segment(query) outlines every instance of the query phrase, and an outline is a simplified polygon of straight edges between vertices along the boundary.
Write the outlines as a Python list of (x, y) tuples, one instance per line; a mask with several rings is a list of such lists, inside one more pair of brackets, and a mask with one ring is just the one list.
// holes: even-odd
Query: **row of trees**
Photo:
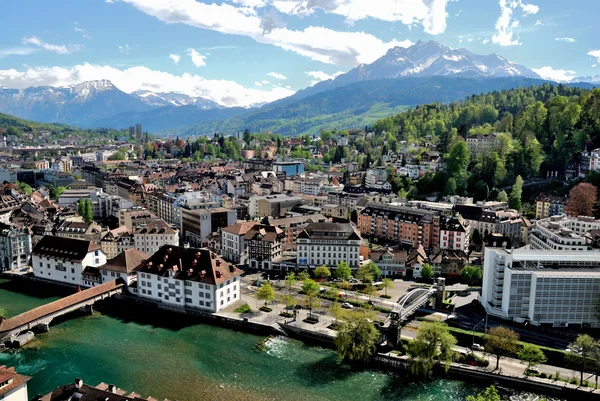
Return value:
[[(470, 285), (478, 283), (482, 278), (482, 270), (480, 266), (466, 265), (461, 269), (460, 276), (465, 283)], [(430, 263), (425, 263), (422, 267), (420, 271), (421, 277), (425, 280), (429, 280), (435, 277), (435, 272), (434, 274), (433, 268)]]
[(93, 211), (91, 201), (90, 199), (80, 199), (77, 204), (77, 213), (83, 218), (85, 222), (90, 223), (93, 221)]

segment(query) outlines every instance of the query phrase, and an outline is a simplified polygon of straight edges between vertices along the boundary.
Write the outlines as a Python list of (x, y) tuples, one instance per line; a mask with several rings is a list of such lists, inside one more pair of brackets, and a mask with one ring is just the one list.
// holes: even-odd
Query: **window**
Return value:
[(224, 302), (222, 299), (220, 302), (220, 305), (223, 305), (224, 303)]
[(188, 289), (185, 289), (184, 291), (186, 295), (192, 295), (192, 290)]
[(200, 300), (202, 301), (199, 301), (199, 305), (202, 306), (204, 306), (204, 301)]
[(204, 298), (204, 293), (203, 292), (199, 292), (198, 295), (200, 298)]
[(148, 290), (148, 295), (152, 295), (152, 291), (150, 290)]
[(75, 269), (73, 268), (71, 268), (71, 273), (74, 274), (75, 273)]
[(111, 276), (114, 277), (116, 276), (115, 272), (111, 272)]
[(206, 302), (206, 307), (211, 307), (211, 302)]
[(192, 299), (190, 298), (185, 298), (185, 302), (188, 303), (192, 303)]
[(210, 293), (206, 293), (205, 296), (208, 300), (209, 299), (211, 298), (211, 294)]

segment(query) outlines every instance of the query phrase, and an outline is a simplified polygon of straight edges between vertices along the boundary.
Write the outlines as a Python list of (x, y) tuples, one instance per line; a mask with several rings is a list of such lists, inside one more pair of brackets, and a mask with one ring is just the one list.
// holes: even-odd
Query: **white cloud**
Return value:
[(187, 50), (188, 54), (191, 58), (193, 64), (197, 67), (207, 66), (206, 65), (206, 61), (205, 63), (206, 56), (199, 53), (194, 49), (192, 48), (188, 48)]
[(287, 14), (299, 14), (304, 15), (313, 13), (316, 8), (325, 12), (339, 15), (345, 17), (349, 23), (363, 19), (372, 18), (390, 22), (400, 22), (410, 27), (416, 24), (422, 24), (425, 32), (434, 35), (445, 32), (447, 15), (446, 6), (449, 0), (377, 0), (376, 4), (369, 0), (274, 0), (271, 4), (281, 12)]
[[(390, 48), (396, 46), (407, 47), (413, 44), (408, 40), (401, 41), (395, 40), (385, 42), (373, 35), (363, 32), (341, 32), (322, 27), (310, 26), (302, 30), (294, 30), (272, 24), (265, 30), (266, 25), (255, 8), (248, 6), (238, 6), (231, 4), (208, 4), (192, 0), (180, 0), (176, 2), (169, 0), (113, 0), (129, 4), (137, 9), (166, 23), (179, 23), (228, 34), (247, 36), (260, 43), (270, 44), (315, 60), (325, 63), (353, 66), (362, 63), (372, 63)], [(322, 3), (332, 2), (340, 6), (351, 20), (364, 18), (364, 10), (371, 17), (388, 20), (400, 20), (404, 23), (412, 23), (421, 21), (430, 33), (438, 33), (443, 31), (439, 22), (446, 19), (439, 16), (439, 9), (445, 9), (446, 0), (378, 0), (378, 6), (374, 8), (371, 0), (305, 0), (297, 3)], [(251, 4), (251, 0), (242, 0), (240, 4)], [(388, 11), (392, 8), (394, 15), (386, 14), (386, 6)], [(405, 7), (391, 6), (397, 2)]]
[(169, 57), (175, 64), (178, 64), (180, 60), (180, 55), (176, 54), (170, 54)]
[(596, 66), (598, 65), (594, 64), (590, 66), (593, 68), (598, 67)]
[(34, 67), (19, 71), (15, 69), (0, 70), (0, 84), (12, 88), (22, 88), (45, 85), (56, 86), (63, 86), (75, 84), (86, 81), (105, 79), (109, 80), (120, 89), (128, 93), (138, 90), (148, 90), (158, 92), (176, 92), (209, 99), (225, 106), (240, 106), (244, 107), (269, 102), (292, 95), (295, 91), (281, 87), (274, 87), (269, 90), (264, 90), (245, 87), (236, 82), (227, 80), (212, 80), (187, 73), (176, 75), (140, 66), (124, 69), (120, 69), (105, 65), (96, 65), (85, 63), (71, 67)]
[(521, 45), (519, 37), (515, 35), (514, 31), (520, 24), (519, 20), (515, 19), (513, 13), (520, 10), (523, 16), (535, 14), (539, 11), (539, 6), (531, 4), (526, 4), (521, 0), (499, 0), (501, 12), (500, 16), (497, 21), (495, 27), (497, 33), (492, 36), (492, 42), (501, 46), (506, 46)]
[(262, 80), (260, 83), (264, 85), (270, 84), (270, 81), (266, 80)]
[(305, 74), (315, 79), (311, 81), (311, 86), (314, 85), (319, 82), (324, 81), (331, 79), (332, 79), (344, 73), (341, 71), (339, 71), (335, 73), (330, 75), (322, 71), (306, 71)]
[(279, 80), (285, 80), (288, 78), (284, 75), (279, 73), (273, 72), (269, 72), (267, 75)]
[(595, 50), (588, 52), (587, 55), (594, 57), (598, 59), (598, 62), (600, 62), (600, 50)]
[(14, 47), (10, 48), (3, 48), (5, 49), (0, 48), (0, 58), (15, 55), (23, 56), (24, 55), (28, 55), (33, 53), (37, 51), (38, 50), (34, 48), (24, 47)]
[(537, 69), (531, 69), (538, 74), (544, 79), (556, 81), (561, 82), (567, 82), (572, 80), (575, 76), (575, 71), (558, 69), (556, 70), (549, 66), (547, 66)]
[(261, 87), (264, 85), (260, 82), (254, 82), (255, 87), (256, 86)]
[(483, 39), (482, 43), (485, 44), (487, 44), (490, 40), (488, 38), (484, 38), (486, 39)]
[(52, 52), (59, 54), (70, 54), (80, 50), (84, 47), (81, 45), (57, 45), (48, 43), (41, 40), (35, 36), (31, 36), (29, 37), (25, 37), (21, 40), (23, 44), (27, 44), (34, 45), (43, 49), (47, 51)]
[(558, 37), (554, 39), (557, 41), (561, 41), (570, 43), (574, 43), (576, 40), (574, 38), (566, 37)]
[(537, 26), (542, 26), (544, 25), (542, 21), (541, 20), (537, 20), (534, 25), (534, 27)]
[(119, 45), (118, 47), (119, 51), (126, 54), (129, 54), (138, 46), (134, 45), (124, 44), (126, 45)]

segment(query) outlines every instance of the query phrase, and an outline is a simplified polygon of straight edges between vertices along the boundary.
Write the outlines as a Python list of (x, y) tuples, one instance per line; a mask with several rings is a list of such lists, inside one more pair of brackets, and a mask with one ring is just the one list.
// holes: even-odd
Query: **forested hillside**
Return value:
[[(394, 189), (418, 195), (442, 191), (447, 194), (474, 194), (477, 199), (488, 198), (489, 193), (495, 188), (513, 184), (519, 175), (525, 180), (545, 174), (546, 170), (563, 172), (569, 163), (579, 161), (580, 154), (586, 145), (591, 149), (600, 146), (600, 89), (589, 90), (559, 85), (544, 84), (539, 86), (492, 92), (484, 95), (473, 95), (464, 101), (444, 105), (437, 103), (420, 106), (378, 121), (374, 125), (375, 134), (369, 141), (358, 142), (358, 150), (375, 160), (389, 150), (399, 150), (399, 142), (404, 140), (424, 146), (428, 143), (436, 144), (439, 151), (447, 155), (448, 169), (446, 173), (429, 174), (419, 179), (414, 186), (405, 179), (399, 176), (394, 179)], [(498, 151), (484, 157), (472, 158), (465, 142), (466, 137), (472, 134), (498, 132), (502, 145)], [(416, 155), (424, 149), (413, 149), (409, 151)]]

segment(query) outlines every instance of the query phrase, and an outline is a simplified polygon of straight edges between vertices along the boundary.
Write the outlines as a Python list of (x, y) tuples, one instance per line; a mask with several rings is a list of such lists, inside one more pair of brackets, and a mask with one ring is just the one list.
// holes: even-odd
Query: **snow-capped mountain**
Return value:
[(183, 94), (172, 92), (165, 93), (163, 92), (155, 92), (144, 90), (139, 90), (130, 94), (143, 102), (153, 107), (174, 106), (178, 107), (192, 105), (204, 110), (219, 108), (222, 108), (222, 106), (212, 101), (199, 97), (193, 97)]
[(6, 113), (27, 119), (43, 122), (59, 122), (84, 125), (92, 121), (111, 116), (126, 110), (137, 111), (146, 111), (153, 108), (137, 99), (118, 89), (109, 80), (100, 80), (83, 82), (79, 84), (63, 87), (40, 86), (23, 89), (14, 89), (0, 88), (0, 112)]
[(600, 75), (594, 75), (596, 76), (591, 76), (577, 77), (570, 81), (571, 82), (582, 82), (596, 84), (600, 84)]
[(407, 77), (449, 76), (470, 77), (488, 77), (492, 78), (509, 77), (541, 78), (538, 74), (524, 66), (512, 62), (496, 54), (482, 55), (477, 55), (465, 49), (453, 49), (434, 41), (419, 41), (408, 48), (396, 47), (392, 48), (383, 56), (371, 64), (361, 64), (347, 73), (338, 76), (333, 80), (323, 81), (299, 93), (301, 98), (327, 90), (344, 86), (352, 83), (369, 80), (384, 79), (397, 79)]

